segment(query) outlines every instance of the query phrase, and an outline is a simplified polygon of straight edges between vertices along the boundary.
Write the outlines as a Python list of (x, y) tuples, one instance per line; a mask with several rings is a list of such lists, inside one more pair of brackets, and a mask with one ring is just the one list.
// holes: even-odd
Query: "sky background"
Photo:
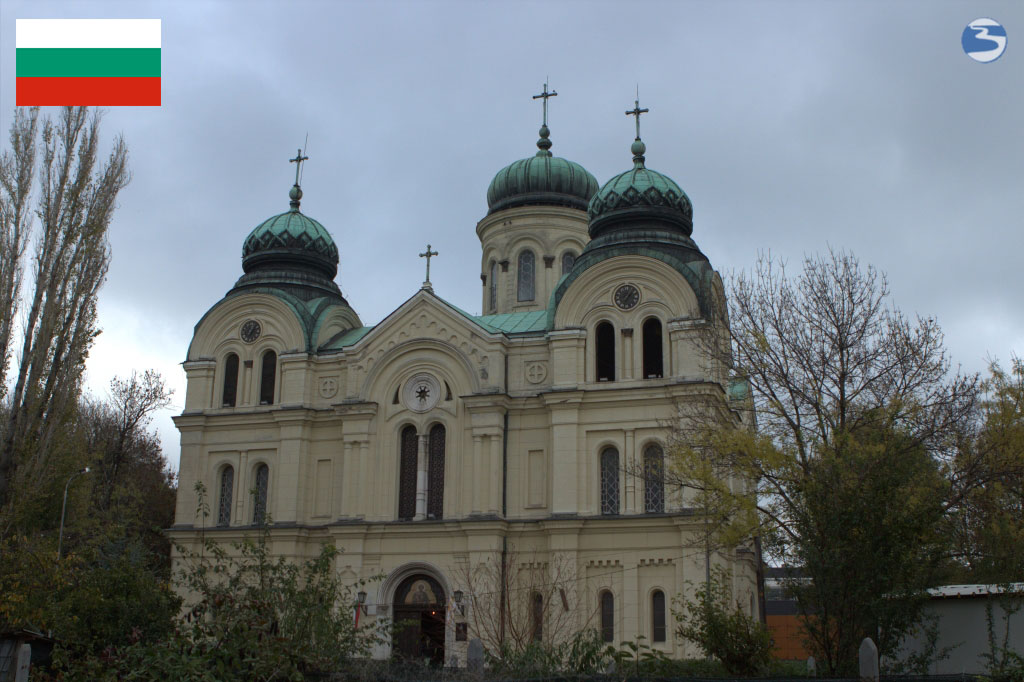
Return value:
[[(101, 128), (106, 142), (122, 133), (129, 146), (133, 181), (121, 194), (110, 234), (113, 261), (99, 301), (101, 333), (87, 363), (87, 388), (102, 396), (113, 376), (155, 367), (175, 390), (173, 405), (154, 420), (172, 467), (177, 468), (180, 441), (170, 416), (182, 412), (185, 386), (182, 363), (196, 322), (241, 276), (241, 245), (247, 234), (266, 218), (286, 210), (295, 167), (287, 162), (308, 137), (301, 209), (331, 231), (341, 253), (338, 284), (365, 324), (374, 325), (418, 290), (423, 279), (422, 252), (428, 242), (440, 253), (430, 268), (436, 294), (472, 313), (481, 311), (480, 252), (475, 223), (486, 214), (486, 187), (499, 168), (534, 153), (542, 106), (531, 99), (547, 80), (559, 94), (550, 104), (551, 152), (584, 165), (602, 183), (630, 166), (634, 119), (625, 116), (639, 87), (647, 165), (676, 179), (694, 203), (694, 239), (722, 275), (751, 268), (765, 251), (797, 268), (803, 256), (844, 248), (888, 274), (894, 304), (908, 314), (939, 319), (954, 367), (983, 372), (988, 359), (1024, 355), (1024, 132), (1024, 2), (727, 1), (723, 2), (370, 2), (292, 1), (63, 2), (0, 0), (0, 122), (5, 146), (15, 104), (15, 18), (158, 18), (162, 20), (162, 107), (108, 109)], [(967, 22), (989, 16), (1006, 27), (1008, 47), (996, 62), (980, 64), (965, 56), (959, 39)]]

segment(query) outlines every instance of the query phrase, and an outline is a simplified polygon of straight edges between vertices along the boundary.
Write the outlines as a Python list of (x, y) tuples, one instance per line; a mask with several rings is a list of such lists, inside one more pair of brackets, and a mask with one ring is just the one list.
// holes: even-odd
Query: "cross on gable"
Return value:
[(429, 284), (430, 262), (430, 257), (439, 255), (438, 251), (431, 251), (431, 246), (428, 242), (427, 248), (425, 253), (420, 253), (419, 256), (426, 258), (426, 277), (425, 282)]

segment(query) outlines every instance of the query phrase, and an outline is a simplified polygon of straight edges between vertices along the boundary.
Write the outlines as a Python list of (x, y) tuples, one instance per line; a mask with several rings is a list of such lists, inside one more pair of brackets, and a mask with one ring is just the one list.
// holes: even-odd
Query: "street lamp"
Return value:
[(89, 473), (89, 467), (84, 467), (83, 469), (73, 474), (68, 480), (66, 484), (63, 499), (61, 519), (60, 524), (57, 560), (59, 561), (61, 557), (62, 544), (62, 540), (65, 517), (67, 497), (69, 486), (73, 479), (79, 475)]

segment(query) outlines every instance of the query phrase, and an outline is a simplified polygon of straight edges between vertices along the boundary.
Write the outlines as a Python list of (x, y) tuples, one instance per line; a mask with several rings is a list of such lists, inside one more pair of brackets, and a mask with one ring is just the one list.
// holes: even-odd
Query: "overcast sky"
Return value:
[[(295, 167), (287, 162), (309, 134), (301, 209), (329, 229), (340, 251), (339, 286), (365, 324), (374, 325), (420, 288), (426, 242), (441, 253), (430, 269), (436, 293), (469, 312), (481, 311), (480, 252), (474, 226), (486, 213), (486, 187), (499, 168), (534, 153), (542, 107), (531, 99), (547, 79), (559, 95), (550, 104), (552, 153), (583, 164), (602, 183), (630, 166), (634, 119), (624, 116), (639, 88), (648, 166), (674, 178), (694, 201), (694, 240), (722, 274), (750, 268), (763, 250), (794, 264), (831, 246), (850, 250), (888, 274), (895, 305), (907, 313), (938, 318), (953, 362), (968, 371), (983, 371), (987, 359), (1024, 355), (1024, 153), (1024, 4), (1010, 2), (763, 2), (242, 2), (61, 2), (0, 0), (0, 126), (5, 144), (15, 102), (15, 18), (162, 18), (162, 107), (108, 109), (101, 129), (107, 141), (120, 132), (129, 144), (133, 181), (124, 191), (109, 235), (114, 260), (100, 298), (100, 335), (88, 362), (88, 387), (103, 394), (112, 376), (156, 367), (176, 391), (173, 406), (153, 422), (176, 469), (179, 437), (169, 417), (183, 409), (183, 361), (195, 323), (241, 276), (241, 245), (248, 232), (267, 217), (286, 210)], [(983, 65), (966, 56), (959, 41), (967, 22), (989, 16), (1005, 26), (1009, 45), (1000, 60)]]

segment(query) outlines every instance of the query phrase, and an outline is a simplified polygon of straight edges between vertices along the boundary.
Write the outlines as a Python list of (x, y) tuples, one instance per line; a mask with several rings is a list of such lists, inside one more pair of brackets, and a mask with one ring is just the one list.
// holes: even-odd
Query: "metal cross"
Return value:
[(297, 163), (296, 174), (296, 178), (295, 185), (298, 186), (299, 184), (300, 172), (301, 163), (310, 157), (303, 156), (301, 148), (297, 152), (297, 157), (288, 161), (291, 163)]
[(547, 116), (548, 98), (555, 96), (559, 93), (555, 91), (548, 92), (547, 89), (548, 85), (545, 81), (544, 87), (544, 91), (540, 94), (533, 96), (533, 99), (543, 98), (543, 125), (547, 126)]
[(428, 243), (426, 252), (418, 255), (426, 258), (426, 277), (425, 281), (429, 283), (430, 261), (430, 257), (439, 255), (438, 251), (431, 251), (431, 245)]
[(636, 118), (636, 139), (640, 140), (640, 115), (643, 113), (648, 113), (650, 109), (644, 108), (639, 108), (638, 98), (635, 102), (635, 107), (633, 110), (625, 111), (626, 115), (634, 115)]

